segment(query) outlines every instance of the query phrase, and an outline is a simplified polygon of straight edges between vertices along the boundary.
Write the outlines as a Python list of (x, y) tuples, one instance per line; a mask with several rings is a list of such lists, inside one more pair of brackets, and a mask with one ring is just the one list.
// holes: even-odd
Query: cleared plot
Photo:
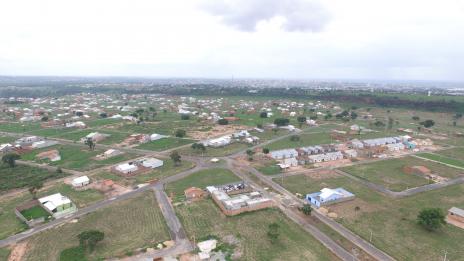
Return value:
[(60, 178), (68, 175), (64, 173), (51, 172), (47, 170), (42, 169), (28, 166), (21, 165), (17, 165), (13, 168), (11, 168), (5, 164), (0, 164), (0, 192), (8, 191), (8, 190), (27, 187), (35, 182), (40, 181), (47, 181), (45, 180)]
[(70, 132), (63, 133), (55, 136), (53, 137), (69, 140), (75, 141), (79, 142), (82, 138), (89, 134), (93, 132), (98, 132), (103, 134), (107, 134), (111, 135), (100, 142), (98, 142), (98, 143), (110, 145), (120, 143), (129, 136), (129, 134), (115, 131), (104, 130), (88, 129), (84, 129), (86, 130), (81, 130)]
[[(309, 234), (304, 231), (300, 227), (289, 220), (278, 209), (268, 209), (239, 215), (232, 217), (225, 217), (210, 199), (176, 207), (176, 211), (187, 233), (190, 238), (195, 237), (198, 241), (209, 236), (214, 236), (219, 238), (221, 242), (227, 242), (231, 238), (236, 240), (237, 244), (233, 246), (236, 253), (240, 253), (240, 260), (337, 260), (332, 254)], [(278, 240), (275, 244), (270, 243), (267, 235), (268, 227), (272, 223), (277, 223), (280, 227), (280, 235)]]
[(421, 153), (417, 155), (417, 156), (435, 161), (441, 162), (441, 163), (454, 166), (461, 168), (464, 168), (464, 161), (460, 159), (453, 158), (446, 156), (437, 154), (427, 153)]
[(45, 196), (57, 193), (60, 193), (67, 196), (76, 204), (78, 208), (84, 207), (91, 204), (104, 199), (104, 195), (100, 192), (94, 189), (89, 189), (78, 191), (74, 189), (70, 186), (66, 184), (59, 184), (38, 193), (39, 197)]
[(121, 121), (121, 119), (117, 119), (106, 118), (102, 119), (98, 119), (91, 121), (87, 121), (85, 122), (87, 126), (92, 128), (97, 127), (99, 127), (107, 125), (116, 123)]
[(76, 132), (76, 129), (70, 128), (41, 128), (43, 129), (38, 129), (27, 133), (30, 135), (34, 135), (44, 137), (54, 137), (62, 135), (65, 133)]
[(152, 192), (148, 192), (140, 196), (120, 202), (119, 202), (93, 213), (87, 215), (79, 219), (78, 223), (68, 223), (59, 227), (45, 231), (31, 238), (28, 245), (29, 249), (25, 256), (24, 260), (56, 260), (63, 249), (79, 245), (78, 240), (76, 236), (83, 231), (94, 229), (101, 231), (105, 233), (105, 239), (99, 243), (90, 259), (95, 260), (122, 256), (127, 252), (144, 247), (154, 247), (158, 242), (169, 240), (169, 236), (166, 225), (160, 210)]
[(436, 163), (431, 162), (412, 157), (404, 157), (406, 158), (383, 160), (371, 163), (362, 164), (341, 168), (344, 171), (358, 177), (383, 186), (393, 191), (402, 191), (408, 188), (416, 187), (429, 184), (429, 179), (412, 174), (405, 173), (402, 169), (406, 166), (424, 166), (431, 170), (433, 173), (443, 177), (454, 178), (460, 175), (462, 171)]
[(177, 167), (171, 159), (165, 159), (164, 162), (163, 166), (159, 168), (157, 168), (149, 172), (134, 176), (133, 178), (129, 178), (138, 183), (142, 183), (155, 179), (161, 179), (176, 174), (194, 167), (195, 163), (187, 161), (182, 161), (180, 165), (178, 166)]
[(240, 143), (236, 142), (238, 143), (233, 143), (229, 145), (222, 147), (219, 148), (207, 147), (205, 151), (201, 151), (192, 149), (191, 147), (185, 148), (180, 149), (179, 152), (182, 154), (196, 156), (202, 156), (217, 157), (226, 156), (240, 151), (245, 150), (250, 147), (249, 145), (242, 143)]
[(40, 206), (34, 206), (34, 207), (21, 211), (21, 214), (28, 220), (37, 219), (42, 217), (46, 218), (51, 215), (45, 210), (45, 209)]
[[(96, 150), (90, 151), (87, 147), (74, 145), (56, 145), (46, 148), (42, 149), (34, 150), (28, 153), (21, 155), (21, 158), (28, 161), (45, 162), (49, 163), (50, 165), (57, 166), (68, 169), (83, 170), (88, 170), (113, 164), (119, 162), (131, 159), (137, 157), (137, 155), (126, 153), (113, 157), (103, 160), (98, 160), (92, 159), (97, 155), (103, 153), (103, 150)], [(38, 160), (35, 156), (39, 153), (45, 151), (51, 150), (56, 149), (60, 152), (61, 160), (53, 162), (43, 161)]]
[[(403, 199), (394, 199), (386, 197), (348, 178), (339, 176), (323, 179), (318, 179), (305, 176), (292, 176), (284, 179), (283, 186), (292, 192), (304, 194), (317, 191), (324, 187), (342, 187), (356, 195), (356, 199), (327, 207), (340, 216), (336, 220), (368, 241), (372, 230), (372, 243), (378, 248), (384, 251), (398, 260), (443, 260), (443, 251), (448, 251), (448, 260), (461, 260), (464, 255), (464, 249), (461, 244), (464, 239), (464, 230), (451, 225), (447, 225), (438, 231), (432, 232), (427, 231), (417, 224), (416, 219), (419, 212), (424, 208), (437, 207), (445, 211), (453, 206), (464, 208), (464, 185), (456, 185), (441, 189), (420, 193)], [(281, 183), (279, 178), (274, 181)]]
[(194, 140), (186, 139), (171, 137), (166, 137), (168, 138), (163, 138), (159, 140), (154, 141), (142, 144), (136, 147), (136, 148), (148, 150), (158, 151), (162, 151), (170, 149), (189, 144), (194, 142)]
[(323, 132), (319, 133), (312, 133), (294, 134), (299, 137), (299, 141), (292, 141), (290, 137), (274, 142), (264, 147), (271, 149), (272, 150), (276, 150), (290, 148), (295, 148), (316, 145), (325, 144), (329, 144), (335, 142), (330, 136), (329, 132)]
[(214, 168), (199, 171), (187, 177), (172, 183), (166, 184), (166, 191), (169, 196), (172, 192), (177, 199), (183, 199), (184, 195), (184, 190), (190, 187), (204, 188), (211, 185), (220, 185), (240, 181), (240, 179), (236, 176), (228, 169)]
[(448, 157), (457, 159), (464, 160), (464, 149), (463, 147), (460, 147), (456, 148), (447, 150), (443, 150), (436, 153), (438, 154), (443, 155)]

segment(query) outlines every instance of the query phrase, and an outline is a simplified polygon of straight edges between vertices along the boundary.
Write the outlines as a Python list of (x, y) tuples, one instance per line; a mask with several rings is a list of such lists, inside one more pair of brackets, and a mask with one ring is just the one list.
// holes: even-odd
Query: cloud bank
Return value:
[(315, 0), (208, 0), (203, 3), (202, 9), (213, 15), (220, 17), (223, 23), (241, 31), (251, 32), (256, 30), (258, 23), (263, 22), (268, 22), (276, 18), (283, 18), (283, 22), (281, 26), (282, 30), (290, 32), (300, 31), (305, 32), (309, 31), (314, 32), (322, 31), (327, 23), (330, 21), (330, 15), (326, 8), (319, 2)]

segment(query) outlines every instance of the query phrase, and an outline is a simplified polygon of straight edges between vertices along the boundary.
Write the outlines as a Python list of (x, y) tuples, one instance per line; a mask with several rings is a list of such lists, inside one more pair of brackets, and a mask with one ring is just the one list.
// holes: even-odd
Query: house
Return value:
[(54, 150), (45, 151), (37, 154), (36, 157), (37, 159), (42, 160), (49, 160), (52, 162), (58, 161), (62, 159), (61, 158), (60, 154), (58, 150), (54, 149)]
[(138, 167), (136, 165), (128, 163), (124, 163), (122, 164), (118, 164), (120, 165), (116, 166), (115, 170), (124, 174), (130, 174), (137, 171), (138, 169)]
[(14, 146), (8, 143), (4, 144), (0, 144), (0, 153), (6, 153), (10, 152), (14, 150)]
[(78, 128), (82, 129), (87, 127), (85, 123), (81, 121), (76, 121), (74, 122), (66, 123), (65, 126), (67, 128)]
[(42, 141), (38, 141), (31, 144), (31, 147), (34, 149), (39, 149), (48, 147), (53, 146), (59, 143), (57, 141), (49, 140), (40, 140)]
[(74, 213), (77, 209), (75, 205), (68, 197), (64, 196), (60, 193), (57, 193), (52, 195), (37, 199), (39, 200), (39, 201), (45, 209), (53, 215), (53, 217), (58, 218), (68, 214)]
[(163, 161), (155, 158), (146, 158), (148, 159), (143, 159), (141, 162), (143, 167), (155, 169), (153, 168), (157, 168), (163, 166)]
[(201, 199), (202, 198), (206, 195), (206, 192), (203, 190), (199, 188), (195, 187), (189, 187), (191, 188), (187, 188), (184, 192), (184, 194), (187, 200), (192, 200), (192, 201)]
[(387, 144), (386, 146), (388, 150), (388, 151), (393, 152), (404, 150), (405, 146), (404, 144), (400, 143), (396, 143), (392, 144)]
[(73, 188), (80, 188), (85, 186), (89, 184), (90, 184), (90, 178), (89, 180), (88, 176), (81, 176), (72, 180), (72, 184)]
[(351, 144), (352, 148), (357, 149), (362, 149), (364, 148), (364, 144), (360, 141), (357, 139), (353, 139), (352, 141), (351, 139)]
[(349, 200), (354, 199), (355, 195), (351, 193), (342, 188), (331, 189), (329, 188), (324, 188), (319, 192), (308, 194), (306, 196), (306, 200), (313, 205), (319, 208), (320, 206), (332, 204), (340, 202)]
[(153, 133), (155, 134), (151, 134), (150, 137), (150, 141), (154, 141), (164, 138), (168, 137), (167, 136), (159, 134)]
[(346, 158), (356, 158), (358, 154), (356, 150), (352, 149), (350, 149), (343, 151), (343, 152)]
[(22, 146), (29, 146), (36, 142), (43, 140), (43, 139), (37, 136), (28, 136), (19, 139), (15, 141), (15, 144)]
[(102, 141), (111, 135), (107, 134), (103, 134), (98, 132), (93, 132), (91, 133), (90, 133), (81, 139), (82, 142), (84, 142), (90, 139), (91, 140), (94, 142), (98, 142)]
[(453, 207), (448, 210), (448, 214), (446, 220), (449, 223), (455, 225), (464, 229), (464, 210), (456, 207)]
[(217, 138), (208, 140), (202, 143), (206, 146), (215, 147), (222, 147), (230, 144), (232, 140), (231, 138), (232, 137), (228, 135)]
[(277, 160), (289, 158), (294, 158), (298, 156), (298, 151), (294, 149), (282, 149), (284, 150), (279, 150), (271, 151), (270, 153), (270, 157)]

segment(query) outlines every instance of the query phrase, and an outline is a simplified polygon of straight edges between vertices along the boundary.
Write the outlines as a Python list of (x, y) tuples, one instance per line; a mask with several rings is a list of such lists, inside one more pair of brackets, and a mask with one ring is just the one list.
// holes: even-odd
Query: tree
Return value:
[(181, 162), (181, 157), (177, 151), (173, 151), (172, 153), (171, 151), (170, 157), (173, 161), (175, 165), (175, 166), (179, 166)]
[(20, 155), (16, 153), (6, 153), (6, 154), (2, 156), (2, 162), (9, 165), (10, 168), (14, 168), (16, 165), (16, 160), (20, 159)]
[(291, 141), (295, 142), (300, 141), (300, 136), (296, 135), (292, 135), (290, 138), (290, 142)]
[(307, 118), (304, 116), (301, 116), (297, 117), (297, 120), (299, 124), (300, 128), (301, 128), (302, 125), (306, 122)]
[(37, 198), (37, 194), (38, 190), (39, 190), (43, 187), (43, 183), (42, 182), (37, 180), (38, 181), (34, 181), (30, 186), (28, 190), (32, 196), (34, 200), (35, 199)]
[(89, 147), (90, 150), (94, 150), (96, 145), (92, 138), (88, 138), (85, 140), (85, 144)]
[(332, 118), (332, 115), (329, 111), (324, 117), (325, 120), (328, 120)]
[(186, 114), (182, 114), (181, 116), (181, 120), (189, 120), (190, 119), (190, 115)]
[(423, 226), (425, 229), (430, 231), (435, 230), (439, 228), (443, 225), (446, 224), (445, 220), (445, 216), (443, 212), (440, 208), (426, 208), (422, 210), (421, 210), (417, 217), (417, 221), (419, 225)]
[(89, 230), (81, 233), (77, 236), (79, 240), (80, 246), (84, 248), (89, 250), (92, 253), (95, 248), (96, 244), (104, 239), (105, 234), (103, 232), (96, 230)]
[(108, 116), (106, 112), (103, 112), (98, 115), (102, 118), (107, 118)]
[(248, 156), (248, 160), (251, 161), (253, 160), (253, 156), (255, 153), (253, 150), (249, 149), (246, 151), (246, 153)]
[(264, 126), (260, 123), (258, 123), (257, 126), (257, 128), (262, 129), (263, 127)]
[(203, 152), (206, 151), (206, 148), (203, 143), (193, 143), (191, 146), (191, 148), (195, 150), (199, 150)]
[(219, 119), (218, 122), (219, 125), (228, 125), (228, 123), (229, 123), (227, 119), (221, 118), (223, 119)]
[(270, 150), (267, 148), (263, 148), (262, 151), (264, 154), (269, 154)]
[(392, 119), (394, 118), (388, 117), (388, 123), (387, 127), (388, 129), (392, 129), (394, 120)]
[(41, 121), (45, 122), (49, 120), (49, 117), (47, 116), (43, 116), (41, 119)]
[(429, 119), (421, 122), (420, 121), (420, 125), (424, 126), (425, 128), (429, 128), (435, 125), (435, 122), (433, 120)]
[(351, 110), (350, 116), (352, 120), (355, 120), (358, 116), (358, 114), (356, 112), (352, 111)]
[(175, 136), (181, 138), (186, 136), (186, 131), (182, 129), (177, 129), (175, 133)]
[(280, 226), (276, 223), (272, 223), (268, 226), (268, 230), (267, 234), (272, 244), (276, 243), (280, 235)]
[(355, 206), (354, 210), (355, 212), (355, 216), (357, 213), (360, 209), (360, 207), (359, 206)]
[(276, 124), (278, 126), (287, 126), (289, 123), (289, 119), (283, 118), (278, 118), (274, 120), (274, 124)]
[(303, 214), (307, 215), (311, 215), (312, 209), (311, 205), (309, 204), (304, 204), (302, 208), (301, 206), (301, 212), (302, 210)]
[(375, 126), (380, 128), (381, 127), (385, 127), (385, 123), (381, 121), (377, 120), (374, 124)]
[(74, 114), (77, 116), (81, 117), (85, 114), (81, 111), (78, 111)]
[(419, 121), (420, 119), (420, 117), (418, 116), (412, 116), (412, 119), (415, 121)]
[(260, 118), (267, 118), (268, 117), (268, 113), (266, 112), (261, 112), (260, 114)]

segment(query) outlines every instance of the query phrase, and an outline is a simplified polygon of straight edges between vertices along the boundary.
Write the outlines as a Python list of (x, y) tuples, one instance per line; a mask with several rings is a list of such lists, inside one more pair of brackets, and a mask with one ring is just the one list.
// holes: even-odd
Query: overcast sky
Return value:
[(464, 0), (206, 0), (5, 0), (0, 2), (0, 75), (62, 75), (188, 77), (240, 78), (245, 77), (274, 78), (434, 80), (464, 81)]

